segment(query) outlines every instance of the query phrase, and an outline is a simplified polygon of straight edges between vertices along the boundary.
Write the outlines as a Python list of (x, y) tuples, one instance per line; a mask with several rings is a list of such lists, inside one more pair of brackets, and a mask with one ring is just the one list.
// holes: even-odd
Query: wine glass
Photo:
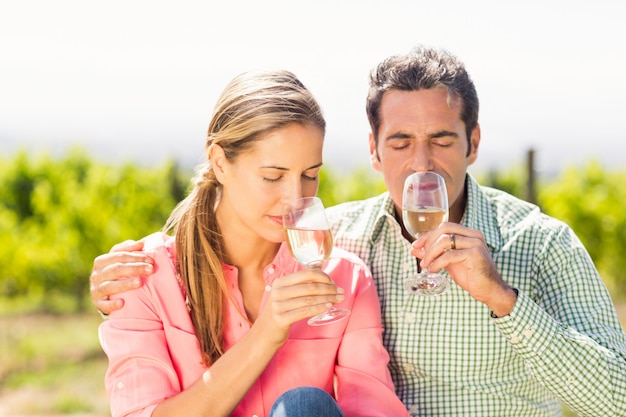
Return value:
[[(333, 242), (329, 224), (322, 201), (316, 197), (303, 197), (295, 200), (285, 207), (283, 214), (283, 223), (290, 252), (299, 263), (311, 270), (321, 270), (323, 264), (328, 258), (332, 250)], [(333, 323), (346, 317), (350, 314), (349, 310), (332, 308), (330, 310), (312, 317), (306, 322), (310, 325), (315, 326)]]
[[(408, 232), (416, 238), (426, 232), (433, 230), (448, 219), (448, 202), (445, 181), (441, 176), (433, 172), (415, 172), (405, 179), (403, 193), (402, 212), (403, 222)], [(428, 296), (440, 295), (449, 289), (449, 280), (442, 274), (422, 270), (417, 274), (410, 277), (404, 283), (405, 289), (413, 294)]]

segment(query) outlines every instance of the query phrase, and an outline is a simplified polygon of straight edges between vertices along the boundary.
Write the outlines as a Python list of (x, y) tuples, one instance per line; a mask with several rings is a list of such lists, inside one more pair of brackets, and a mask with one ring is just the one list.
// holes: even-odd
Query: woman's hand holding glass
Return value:
[[(306, 197), (295, 200), (285, 207), (283, 215), (283, 223), (290, 252), (295, 259), (309, 270), (320, 271), (324, 263), (330, 255), (333, 245), (332, 236), (329, 223), (325, 213), (325, 209), (320, 199), (316, 197)], [(310, 318), (307, 323), (315, 326), (329, 324), (347, 317), (351, 311), (344, 309), (337, 309), (332, 307), (327, 311)]]
[(255, 326), (265, 322), (264, 327), (271, 326), (271, 330), (267, 332), (269, 338), (275, 338), (270, 342), (281, 344), (288, 338), (289, 330), (294, 323), (311, 318), (314, 316), (323, 314), (335, 303), (343, 301), (345, 296), (337, 292), (337, 288), (327, 274), (320, 270), (303, 269), (276, 279), (273, 283), (269, 297), (259, 317), (255, 322)]

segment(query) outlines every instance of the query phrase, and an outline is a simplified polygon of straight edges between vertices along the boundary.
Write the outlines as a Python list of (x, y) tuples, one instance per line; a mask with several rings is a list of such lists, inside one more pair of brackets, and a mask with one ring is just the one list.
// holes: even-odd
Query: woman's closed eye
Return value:
[[(270, 183), (274, 183), (278, 182), (283, 179), (284, 176), (280, 175), (282, 176), (274, 177), (263, 177), (263, 181), (269, 182)], [(305, 180), (310, 181), (317, 181), (319, 178), (318, 174), (314, 175), (305, 175), (303, 174), (302, 176)]]
[(265, 181), (271, 183), (275, 183), (279, 181), (283, 178), (282, 174), (281, 176), (273, 178), (265, 177), (263, 177), (263, 181)]

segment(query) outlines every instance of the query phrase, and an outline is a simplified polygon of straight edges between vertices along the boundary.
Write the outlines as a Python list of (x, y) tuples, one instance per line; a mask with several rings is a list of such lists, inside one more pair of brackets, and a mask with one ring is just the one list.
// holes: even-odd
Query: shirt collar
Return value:
[(465, 188), (467, 195), (467, 201), (464, 215), (461, 224), (466, 227), (478, 230), (482, 232), (484, 236), (486, 244), (494, 251), (499, 251), (503, 244), (495, 210), (489, 198), (473, 177), (467, 172)]
[[(290, 253), (286, 242), (283, 242), (280, 247), (273, 261), (264, 268), (264, 278), (267, 285), (271, 285), (277, 277), (292, 273), (299, 269), (299, 265), (293, 258)], [(236, 283), (238, 272), (237, 267), (229, 264), (223, 263), (222, 266), (227, 279), (231, 283)]]
[(397, 222), (395, 215), (395, 205), (388, 191), (376, 197), (376, 201), (372, 208), (378, 213), (375, 216), (375, 220), (369, 237), (372, 242), (376, 241), (384, 229), (385, 224), (389, 221), (390, 217), (395, 222)]

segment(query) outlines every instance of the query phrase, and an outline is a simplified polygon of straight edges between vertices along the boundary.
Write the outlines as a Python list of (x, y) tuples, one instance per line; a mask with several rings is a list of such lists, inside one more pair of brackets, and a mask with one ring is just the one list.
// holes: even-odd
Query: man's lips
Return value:
[(416, 189), (422, 191), (432, 191), (437, 189), (439, 185), (435, 182), (424, 182), (426, 183), (411, 184), (409, 187), (414, 190)]

